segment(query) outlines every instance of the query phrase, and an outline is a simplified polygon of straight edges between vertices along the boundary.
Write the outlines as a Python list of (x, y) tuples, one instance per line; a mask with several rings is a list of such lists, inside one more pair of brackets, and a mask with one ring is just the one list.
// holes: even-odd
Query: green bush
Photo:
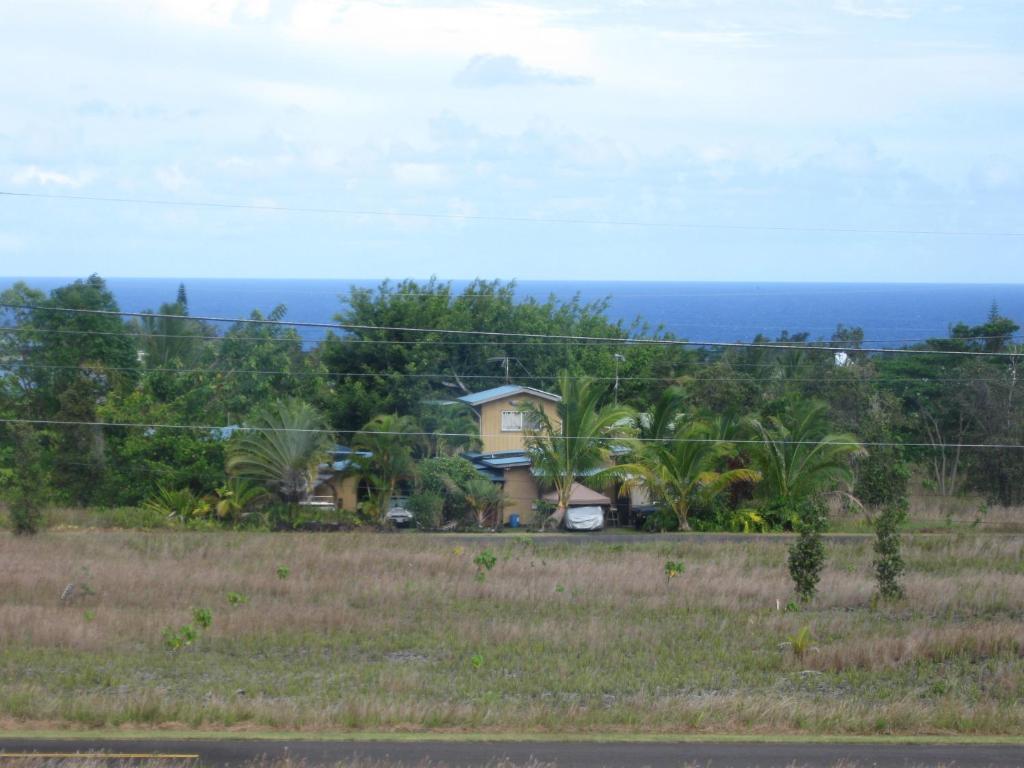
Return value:
[(476, 580), (482, 582), (486, 579), (486, 572), (490, 571), (495, 565), (498, 559), (490, 549), (486, 549), (473, 558), (473, 563), (477, 566)]
[(426, 529), (437, 529), (441, 523), (445, 500), (442, 496), (431, 491), (421, 491), (409, 497), (406, 507), (412, 514), (415, 522), (418, 527)]
[(815, 595), (826, 558), (825, 546), (821, 534), (827, 529), (827, 508), (822, 498), (813, 498), (801, 502), (795, 511), (796, 529), (799, 535), (798, 540), (790, 547), (788, 559), (788, 569), (794, 583), (796, 593), (801, 602), (810, 602)]
[(212, 612), (210, 609), (202, 607), (193, 608), (192, 614), (194, 623), (201, 629), (206, 630), (212, 625)]
[(643, 525), (643, 530), (649, 532), (653, 532), (674, 531), (678, 530), (678, 518), (670, 508), (662, 507), (649, 514)]
[(442, 520), (447, 521), (455, 519), (460, 521), (466, 516), (463, 502), (464, 492), (471, 481), (479, 475), (472, 463), (459, 457), (432, 457), (421, 461), (418, 466), (420, 488), (422, 492), (436, 495), (443, 499), (441, 514)]

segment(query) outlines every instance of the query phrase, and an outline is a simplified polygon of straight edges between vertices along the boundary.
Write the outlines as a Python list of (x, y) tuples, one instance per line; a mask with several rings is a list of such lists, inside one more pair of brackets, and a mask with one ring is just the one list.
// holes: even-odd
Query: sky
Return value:
[[(1024, 283), (1024, 3), (1006, 2), (631, 0), (578, 3), (295, 0), (0, 0), (0, 191), (32, 196), (0, 195), (0, 275), (354, 278), (413, 277), (596, 280)], [(138, 200), (225, 204), (233, 207), (142, 204)], [(37, 196), (118, 197), (118, 203)]]

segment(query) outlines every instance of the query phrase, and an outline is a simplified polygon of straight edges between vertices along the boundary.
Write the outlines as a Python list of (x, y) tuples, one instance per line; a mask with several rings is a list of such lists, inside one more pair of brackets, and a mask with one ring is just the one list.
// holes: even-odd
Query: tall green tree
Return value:
[(118, 305), (101, 277), (93, 275), (88, 278), (54, 289), (46, 300), (34, 305), (22, 319), (32, 341), (25, 349), (22, 361), (27, 394), (27, 409), (33, 418), (69, 422), (54, 427), (56, 438), (52, 447), (54, 477), (61, 478), (55, 487), (67, 502), (86, 504), (99, 501), (99, 491), (108, 471), (107, 441), (117, 428), (99, 426), (97, 410), (114, 392), (134, 386), (139, 370), (135, 338), (129, 326), (117, 315)]
[[(681, 347), (627, 344), (634, 337), (666, 337), (661, 329), (648, 327), (638, 320), (632, 324), (612, 323), (607, 317), (608, 299), (586, 303), (577, 296), (563, 302), (552, 295), (546, 300), (517, 297), (515, 282), (476, 280), (457, 292), (450, 283), (435, 280), (385, 282), (374, 289), (352, 288), (335, 320), (353, 326), (348, 333), (329, 336), (321, 346), (320, 357), (335, 381), (329, 407), (333, 423), (340, 429), (356, 429), (377, 413), (405, 413), (424, 420), (424, 403), (504, 384), (506, 367), (512, 380), (543, 389), (554, 387), (563, 368), (576, 376), (600, 372), (610, 383), (617, 369), (620, 375), (619, 402), (642, 403), (662, 387), (658, 379), (678, 376), (696, 356)], [(579, 344), (551, 340), (552, 335), (592, 336), (598, 341)], [(474, 335), (472, 331), (508, 336)], [(421, 331), (400, 331), (395, 328), (415, 328)], [(445, 331), (466, 332), (454, 336)]]

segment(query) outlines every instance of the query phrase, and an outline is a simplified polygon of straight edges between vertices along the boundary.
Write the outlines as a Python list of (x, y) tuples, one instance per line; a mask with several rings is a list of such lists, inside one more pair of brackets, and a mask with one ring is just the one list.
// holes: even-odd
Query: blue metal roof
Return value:
[(502, 469), (520, 466), (529, 466), (531, 462), (529, 455), (523, 451), (504, 451), (489, 454), (485, 454), (476, 459), (476, 463), (496, 469)]
[(474, 465), (475, 469), (479, 474), (492, 482), (504, 482), (504, 476), (503, 472), (478, 465)]
[(562, 399), (557, 395), (529, 387), (518, 385), (508, 384), (490, 389), (462, 396), (458, 400), (471, 406), (475, 406), (506, 397), (522, 394), (527, 394), (555, 401)]

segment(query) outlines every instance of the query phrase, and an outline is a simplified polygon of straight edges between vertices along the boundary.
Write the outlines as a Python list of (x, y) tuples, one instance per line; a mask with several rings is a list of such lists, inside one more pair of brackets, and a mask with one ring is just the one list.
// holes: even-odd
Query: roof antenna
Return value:
[(492, 363), (497, 362), (502, 364), (504, 368), (505, 384), (510, 383), (510, 363), (513, 358), (509, 357), (505, 352), (500, 356), (487, 358), (487, 362)]

